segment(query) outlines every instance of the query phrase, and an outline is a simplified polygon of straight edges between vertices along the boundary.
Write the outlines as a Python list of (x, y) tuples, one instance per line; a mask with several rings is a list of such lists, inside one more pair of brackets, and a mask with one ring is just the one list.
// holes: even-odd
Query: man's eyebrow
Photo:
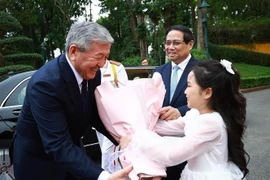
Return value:
[(93, 55), (95, 56), (102, 56), (106, 54), (100, 52), (95, 54)]

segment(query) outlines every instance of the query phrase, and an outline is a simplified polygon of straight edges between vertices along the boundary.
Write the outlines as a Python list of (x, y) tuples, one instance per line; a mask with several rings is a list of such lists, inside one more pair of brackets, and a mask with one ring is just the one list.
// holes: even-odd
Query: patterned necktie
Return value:
[(81, 95), (83, 104), (84, 116), (85, 120), (86, 120), (88, 109), (89, 97), (88, 86), (88, 82), (87, 80), (83, 80), (82, 83)]
[(170, 92), (170, 103), (171, 101), (177, 86), (178, 82), (178, 71), (180, 68), (180, 67), (176, 65), (176, 66), (173, 67), (173, 73), (171, 81)]

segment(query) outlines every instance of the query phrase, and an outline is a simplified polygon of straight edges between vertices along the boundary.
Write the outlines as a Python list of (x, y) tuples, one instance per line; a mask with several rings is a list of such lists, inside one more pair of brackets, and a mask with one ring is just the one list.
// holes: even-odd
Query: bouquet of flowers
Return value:
[[(102, 121), (106, 128), (116, 140), (125, 135), (131, 135), (136, 132), (145, 129), (152, 130), (156, 124), (159, 116), (158, 111), (162, 106), (163, 101), (165, 94), (165, 87), (160, 74), (158, 73), (154, 73), (152, 78), (144, 78), (126, 82), (126, 86), (119, 88), (113, 88), (110, 82), (103, 82), (95, 91), (95, 95), (99, 114)], [(120, 156), (121, 163), (124, 167), (130, 164), (133, 166), (133, 171), (128, 175), (132, 180), (136, 180), (145, 177), (166, 176), (165, 167), (147, 158), (140, 155), (134, 147), (123, 151)]]

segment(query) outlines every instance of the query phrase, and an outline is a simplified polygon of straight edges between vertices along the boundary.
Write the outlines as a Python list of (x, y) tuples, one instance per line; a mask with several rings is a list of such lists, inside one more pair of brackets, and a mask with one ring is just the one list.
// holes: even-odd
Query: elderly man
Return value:
[(80, 179), (103, 180), (122, 180), (126, 179), (126, 175), (133, 169), (129, 167), (113, 174), (108, 173), (92, 161), (86, 153), (82, 143), (81, 139), (85, 132), (89, 127), (93, 126), (113, 141), (113, 139), (105, 129), (98, 115), (94, 93), (95, 88), (101, 83), (101, 74), (99, 69), (104, 66), (110, 52), (111, 45), (114, 41), (107, 29), (97, 23), (89, 22), (76, 22), (71, 26), (66, 39), (66, 53), (58, 57), (47, 63), (34, 74), (28, 84), (26, 95), (22, 110), (18, 120), (16, 132), (10, 150), (11, 160), (13, 160), (15, 180), (62, 180), (66, 179), (71, 180)]

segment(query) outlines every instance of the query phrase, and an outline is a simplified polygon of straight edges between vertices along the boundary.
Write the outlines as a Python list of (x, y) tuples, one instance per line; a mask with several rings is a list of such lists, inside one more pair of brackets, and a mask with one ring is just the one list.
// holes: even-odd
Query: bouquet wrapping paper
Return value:
[[(141, 130), (146, 129), (153, 130), (158, 120), (159, 115), (158, 111), (162, 106), (166, 90), (160, 74), (155, 72), (152, 78), (144, 78), (126, 82), (126, 86), (119, 88), (113, 88), (110, 82), (106, 81), (101, 84), (95, 91), (95, 95), (99, 114), (102, 121), (106, 128), (117, 141), (118, 141), (121, 136), (130, 135)], [(136, 149), (136, 147), (129, 147), (129, 146), (119, 153), (119, 158), (123, 167), (124, 167), (130, 164), (133, 166), (133, 170), (129, 175), (130, 179), (135, 180), (145, 177), (166, 176), (166, 168), (142, 155)]]

